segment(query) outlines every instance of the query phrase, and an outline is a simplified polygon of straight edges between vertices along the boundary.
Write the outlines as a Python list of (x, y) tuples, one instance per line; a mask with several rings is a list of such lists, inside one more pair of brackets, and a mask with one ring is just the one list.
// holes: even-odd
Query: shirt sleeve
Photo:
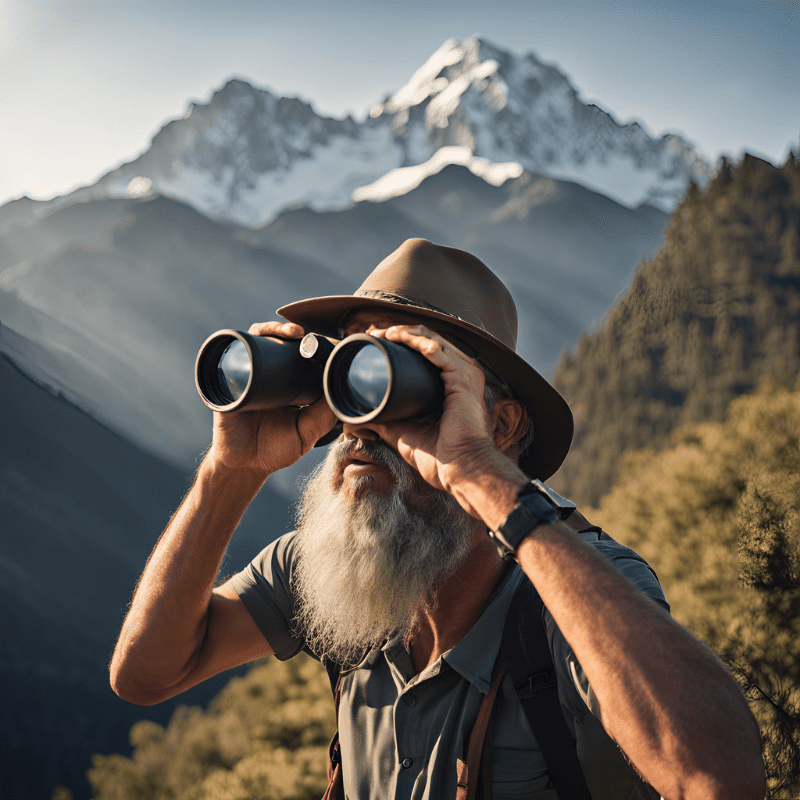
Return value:
[(269, 545), (243, 570), (232, 577), (229, 583), (243, 602), (278, 659), (287, 660), (304, 648), (304, 641), (292, 627), (295, 616), (295, 599), (291, 588), (295, 538), (296, 534), (292, 532), (281, 537)]
[[(572, 650), (549, 612), (545, 609), (544, 620), (557, 677), (562, 705), (578, 718), (584, 715), (587, 708), (599, 719), (600, 715), (599, 704), (590, 684)], [(602, 553), (616, 569), (669, 614), (670, 608), (656, 574), (647, 562), (632, 550), (620, 544), (598, 528), (592, 528), (581, 534), (581, 538)]]

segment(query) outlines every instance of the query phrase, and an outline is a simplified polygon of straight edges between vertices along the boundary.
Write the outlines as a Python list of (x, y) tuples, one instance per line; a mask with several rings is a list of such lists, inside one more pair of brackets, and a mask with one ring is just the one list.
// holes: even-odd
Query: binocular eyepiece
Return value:
[(206, 405), (216, 411), (263, 410), (287, 406), (309, 405), (324, 396), (336, 416), (343, 422), (357, 424), (371, 421), (392, 422), (404, 420), (432, 421), (440, 416), (444, 393), (440, 371), (421, 354), (406, 346), (364, 334), (353, 334), (334, 345), (324, 337), (311, 333), (299, 340), (285, 340), (275, 337), (260, 337), (229, 329), (216, 332), (201, 347), (196, 360), (195, 375), (197, 389)]

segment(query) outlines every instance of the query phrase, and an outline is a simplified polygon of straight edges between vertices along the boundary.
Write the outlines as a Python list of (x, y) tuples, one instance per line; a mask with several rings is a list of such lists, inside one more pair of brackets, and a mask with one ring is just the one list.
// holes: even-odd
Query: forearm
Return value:
[[(736, 682), (714, 653), (671, 618), (576, 534), (578, 515), (567, 522), (542, 523), (519, 545), (516, 558), (541, 596), (588, 678), (600, 707), (604, 727), (649, 782), (667, 798), (763, 797), (764, 781), (758, 729)], [(477, 473), (462, 470), (452, 491), (471, 512), (496, 531), (515, 505), (517, 491), (527, 479), (513, 466), (482, 452)]]
[(212, 592), (227, 545), (245, 510), (264, 482), (267, 474), (253, 470), (228, 470), (207, 458), (201, 465), (191, 488), (164, 531), (148, 561), (137, 586), (117, 643), (110, 667), (112, 685), (117, 693), (139, 702), (148, 702), (149, 695), (180, 683), (198, 660), (205, 638)]
[(600, 706), (603, 725), (646, 779), (667, 798), (763, 797), (764, 789), (758, 730), (740, 690), (726, 668), (709, 649), (667, 615), (563, 523), (541, 526), (518, 547), (518, 560), (540, 595), (582, 666)]

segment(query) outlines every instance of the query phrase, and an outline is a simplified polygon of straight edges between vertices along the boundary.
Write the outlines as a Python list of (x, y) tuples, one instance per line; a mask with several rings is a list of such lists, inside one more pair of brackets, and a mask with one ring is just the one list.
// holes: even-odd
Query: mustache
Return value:
[(361, 455), (382, 465), (387, 467), (397, 479), (406, 478), (411, 475), (411, 468), (395, 450), (380, 440), (366, 440), (354, 439), (334, 443), (334, 456), (336, 468), (340, 467), (342, 461), (348, 458), (357, 458)]

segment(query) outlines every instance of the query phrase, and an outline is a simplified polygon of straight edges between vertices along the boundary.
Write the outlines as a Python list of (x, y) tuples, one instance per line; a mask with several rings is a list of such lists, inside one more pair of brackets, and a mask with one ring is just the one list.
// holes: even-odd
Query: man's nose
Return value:
[(350, 423), (343, 423), (343, 434), (346, 440), (351, 441), (357, 439), (361, 440), (380, 441), (381, 437), (376, 427), (369, 423), (360, 423), (356, 424)]

